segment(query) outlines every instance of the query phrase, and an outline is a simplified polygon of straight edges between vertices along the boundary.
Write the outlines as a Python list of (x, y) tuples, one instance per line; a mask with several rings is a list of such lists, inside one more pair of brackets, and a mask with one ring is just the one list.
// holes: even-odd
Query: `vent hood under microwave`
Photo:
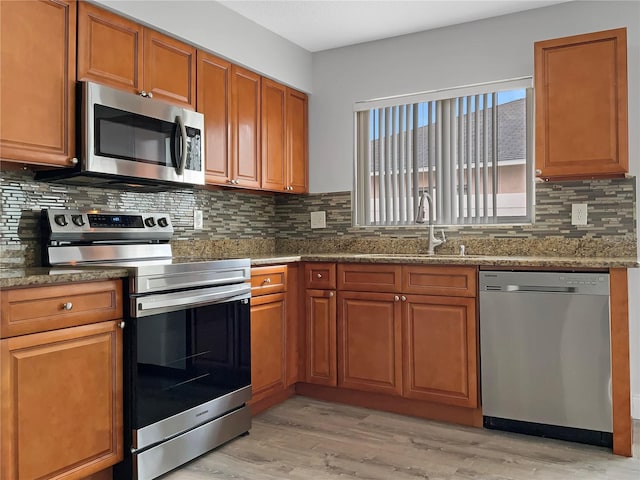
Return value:
[(119, 188), (126, 187), (142, 187), (146, 190), (164, 190), (171, 186), (175, 187), (197, 185), (204, 185), (204, 116), (200, 113), (151, 98), (121, 91), (90, 82), (80, 82), (78, 92), (82, 111), (77, 120), (80, 158), (76, 167), (36, 172), (35, 179), (68, 184)]

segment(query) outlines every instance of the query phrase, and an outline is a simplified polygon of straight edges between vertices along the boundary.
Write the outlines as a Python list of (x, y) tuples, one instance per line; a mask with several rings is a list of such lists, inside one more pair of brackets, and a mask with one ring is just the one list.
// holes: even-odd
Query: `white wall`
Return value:
[[(558, 5), (405, 36), (320, 52), (313, 54), (313, 94), (310, 98), (310, 191), (314, 193), (352, 190), (353, 152), (353, 105), (355, 101), (524, 76), (533, 74), (533, 42), (540, 40), (626, 26), (628, 39), (629, 147), (630, 169), (633, 175), (640, 176), (640, 85), (640, 2), (576, 1)], [(630, 270), (630, 319), (633, 407), (633, 416), (640, 419), (640, 270)], [(637, 201), (640, 206), (640, 187)]]
[(311, 91), (311, 53), (219, 4), (212, 1), (181, 0), (93, 0), (98, 4), (114, 11), (211, 51), (249, 69), (305, 92)]

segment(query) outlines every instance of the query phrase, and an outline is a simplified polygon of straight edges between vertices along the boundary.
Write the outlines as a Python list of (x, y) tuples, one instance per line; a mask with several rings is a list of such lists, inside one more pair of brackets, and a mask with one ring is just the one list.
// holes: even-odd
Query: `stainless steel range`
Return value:
[(124, 337), (124, 404), (126, 457), (115, 469), (114, 479), (151, 480), (249, 430), (251, 425), (250, 412), (246, 404), (251, 394), (250, 330), (250, 259), (201, 260), (173, 258), (169, 241), (173, 233), (169, 214), (158, 213), (77, 211), (48, 209), (41, 212), (44, 236), (43, 263), (55, 266), (126, 266), (130, 272), (125, 297), (129, 305)]

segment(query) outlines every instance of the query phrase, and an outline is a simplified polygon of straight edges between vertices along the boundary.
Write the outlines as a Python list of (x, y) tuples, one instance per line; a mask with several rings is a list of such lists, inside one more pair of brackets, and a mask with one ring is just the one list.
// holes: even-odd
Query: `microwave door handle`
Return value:
[(180, 129), (181, 137), (181, 152), (180, 157), (178, 163), (177, 174), (183, 176), (186, 165), (188, 141), (186, 129), (183, 118), (180, 115), (175, 118)]

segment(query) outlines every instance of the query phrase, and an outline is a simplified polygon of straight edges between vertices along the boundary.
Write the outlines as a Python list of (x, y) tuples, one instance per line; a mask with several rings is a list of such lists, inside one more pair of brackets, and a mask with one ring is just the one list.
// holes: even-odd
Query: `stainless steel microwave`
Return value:
[(79, 118), (80, 158), (76, 167), (66, 171), (48, 172), (35, 176), (47, 180), (75, 184), (86, 184), (102, 186), (157, 186), (160, 190), (167, 185), (203, 185), (205, 180), (204, 163), (204, 116), (200, 113), (144, 96), (140, 96), (89, 82), (81, 82), (79, 89), (81, 104), (81, 113)]

